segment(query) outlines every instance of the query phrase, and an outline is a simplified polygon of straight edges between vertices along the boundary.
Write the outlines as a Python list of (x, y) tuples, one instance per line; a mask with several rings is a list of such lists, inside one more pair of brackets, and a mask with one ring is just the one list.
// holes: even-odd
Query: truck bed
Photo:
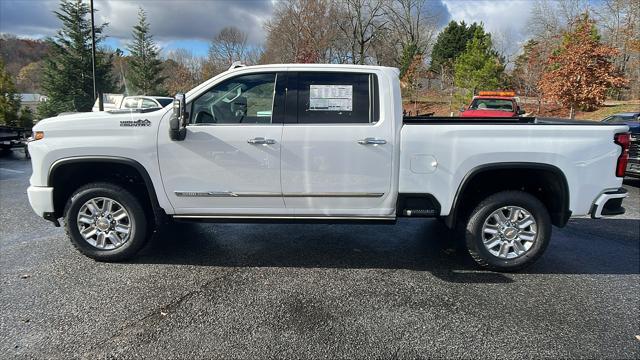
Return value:
[(403, 116), (403, 124), (408, 125), (448, 124), (483, 125), (525, 124), (556, 125), (592, 125), (603, 126), (620, 125), (618, 124), (608, 124), (594, 121), (582, 120), (573, 120), (561, 118), (526, 117), (497, 118), (493, 117), (464, 118), (462, 117), (442, 117), (420, 116)]
[[(619, 187), (619, 178), (614, 176), (617, 158), (620, 154), (620, 146), (614, 143), (615, 134), (624, 131), (627, 126), (616, 124), (548, 118), (525, 117), (513, 118), (462, 118), (444, 117), (414, 118), (404, 118), (400, 139), (400, 193), (413, 193), (426, 192), (433, 195), (441, 205), (443, 215), (447, 215), (453, 204), (453, 196), (450, 189), (456, 187), (470, 174), (488, 164), (520, 164), (525, 167), (541, 165), (550, 166), (563, 173), (571, 190), (570, 209), (576, 216), (588, 214), (593, 201), (603, 189), (614, 189)], [(429, 127), (412, 125), (434, 125)]]

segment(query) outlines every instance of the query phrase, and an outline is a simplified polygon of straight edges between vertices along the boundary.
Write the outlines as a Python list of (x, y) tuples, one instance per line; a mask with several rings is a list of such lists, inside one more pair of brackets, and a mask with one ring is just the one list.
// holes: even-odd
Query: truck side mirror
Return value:
[(518, 115), (523, 115), (527, 112), (525, 110), (521, 109), (518, 110)]
[(187, 119), (186, 112), (186, 106), (185, 102), (186, 98), (183, 93), (179, 93), (174, 97), (173, 106), (173, 111), (169, 123), (170, 127), (169, 132), (170, 139), (176, 141), (181, 141), (185, 139), (186, 135), (186, 123)]

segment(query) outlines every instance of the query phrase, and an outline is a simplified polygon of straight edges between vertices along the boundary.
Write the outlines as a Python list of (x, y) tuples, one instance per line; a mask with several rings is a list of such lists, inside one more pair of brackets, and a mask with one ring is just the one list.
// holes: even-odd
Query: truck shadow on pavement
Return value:
[[(454, 283), (507, 283), (516, 281), (513, 275), (480, 270), (461, 247), (455, 245), (450, 233), (438, 221), (402, 219), (396, 225), (292, 224), (213, 224), (177, 223), (169, 226), (132, 262), (139, 263), (168, 264), (226, 267), (275, 267), (371, 269), (399, 269), (429, 272), (441, 280)], [(555, 228), (550, 246), (539, 261), (519, 274), (638, 274), (640, 263), (639, 240), (640, 220), (605, 220), (573, 219), (565, 229)]]

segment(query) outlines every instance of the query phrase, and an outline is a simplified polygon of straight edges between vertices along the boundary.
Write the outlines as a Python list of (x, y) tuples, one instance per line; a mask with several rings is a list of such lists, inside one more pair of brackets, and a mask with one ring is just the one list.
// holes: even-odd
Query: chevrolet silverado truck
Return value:
[(552, 226), (563, 227), (571, 216), (590, 215), (595, 218), (623, 213), (622, 200), (628, 195), (621, 186), (628, 155), (628, 126), (573, 122), (531, 118), (482, 119), (436, 118), (403, 118), (400, 83), (397, 69), (371, 66), (293, 64), (235, 67), (174, 98), (173, 104), (161, 109), (114, 110), (110, 112), (73, 114), (41, 120), (34, 128), (34, 140), (29, 143), (33, 167), (28, 196), (34, 212), (58, 225), (61, 217), (72, 244), (83, 254), (99, 261), (119, 261), (133, 256), (157, 230), (163, 219), (224, 222), (394, 222), (399, 218), (440, 218), (465, 244), (470, 254), (480, 266), (500, 271), (515, 271), (539, 259), (550, 241)]
[(474, 118), (489, 117), (497, 117), (501, 118), (506, 117), (517, 117), (526, 113), (521, 108), (515, 96), (515, 92), (511, 91), (480, 91), (478, 96), (474, 96), (470, 104), (466, 109), (462, 108), (460, 113), (460, 117)]

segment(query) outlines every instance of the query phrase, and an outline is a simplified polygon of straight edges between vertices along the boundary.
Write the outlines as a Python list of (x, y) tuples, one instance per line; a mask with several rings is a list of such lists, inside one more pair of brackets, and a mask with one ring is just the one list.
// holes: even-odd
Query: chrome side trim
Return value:
[(283, 197), (352, 197), (367, 198), (382, 197), (385, 193), (347, 192), (335, 192), (313, 193), (286, 193), (284, 194), (272, 192), (242, 192), (220, 191), (174, 191), (174, 194), (179, 197)]
[(287, 219), (312, 220), (395, 220), (396, 216), (365, 217), (367, 216), (295, 216), (285, 215), (281, 216), (275, 215), (270, 216), (232, 215), (173, 215), (173, 218), (180, 219), (275, 219), (282, 219), (289, 220)]
[(356, 192), (325, 192), (321, 193), (284, 193), (283, 196), (286, 197), (382, 197), (385, 193), (378, 193)]
[(283, 195), (281, 193), (269, 192), (242, 192), (220, 191), (174, 191), (174, 194), (179, 197), (280, 197)]

